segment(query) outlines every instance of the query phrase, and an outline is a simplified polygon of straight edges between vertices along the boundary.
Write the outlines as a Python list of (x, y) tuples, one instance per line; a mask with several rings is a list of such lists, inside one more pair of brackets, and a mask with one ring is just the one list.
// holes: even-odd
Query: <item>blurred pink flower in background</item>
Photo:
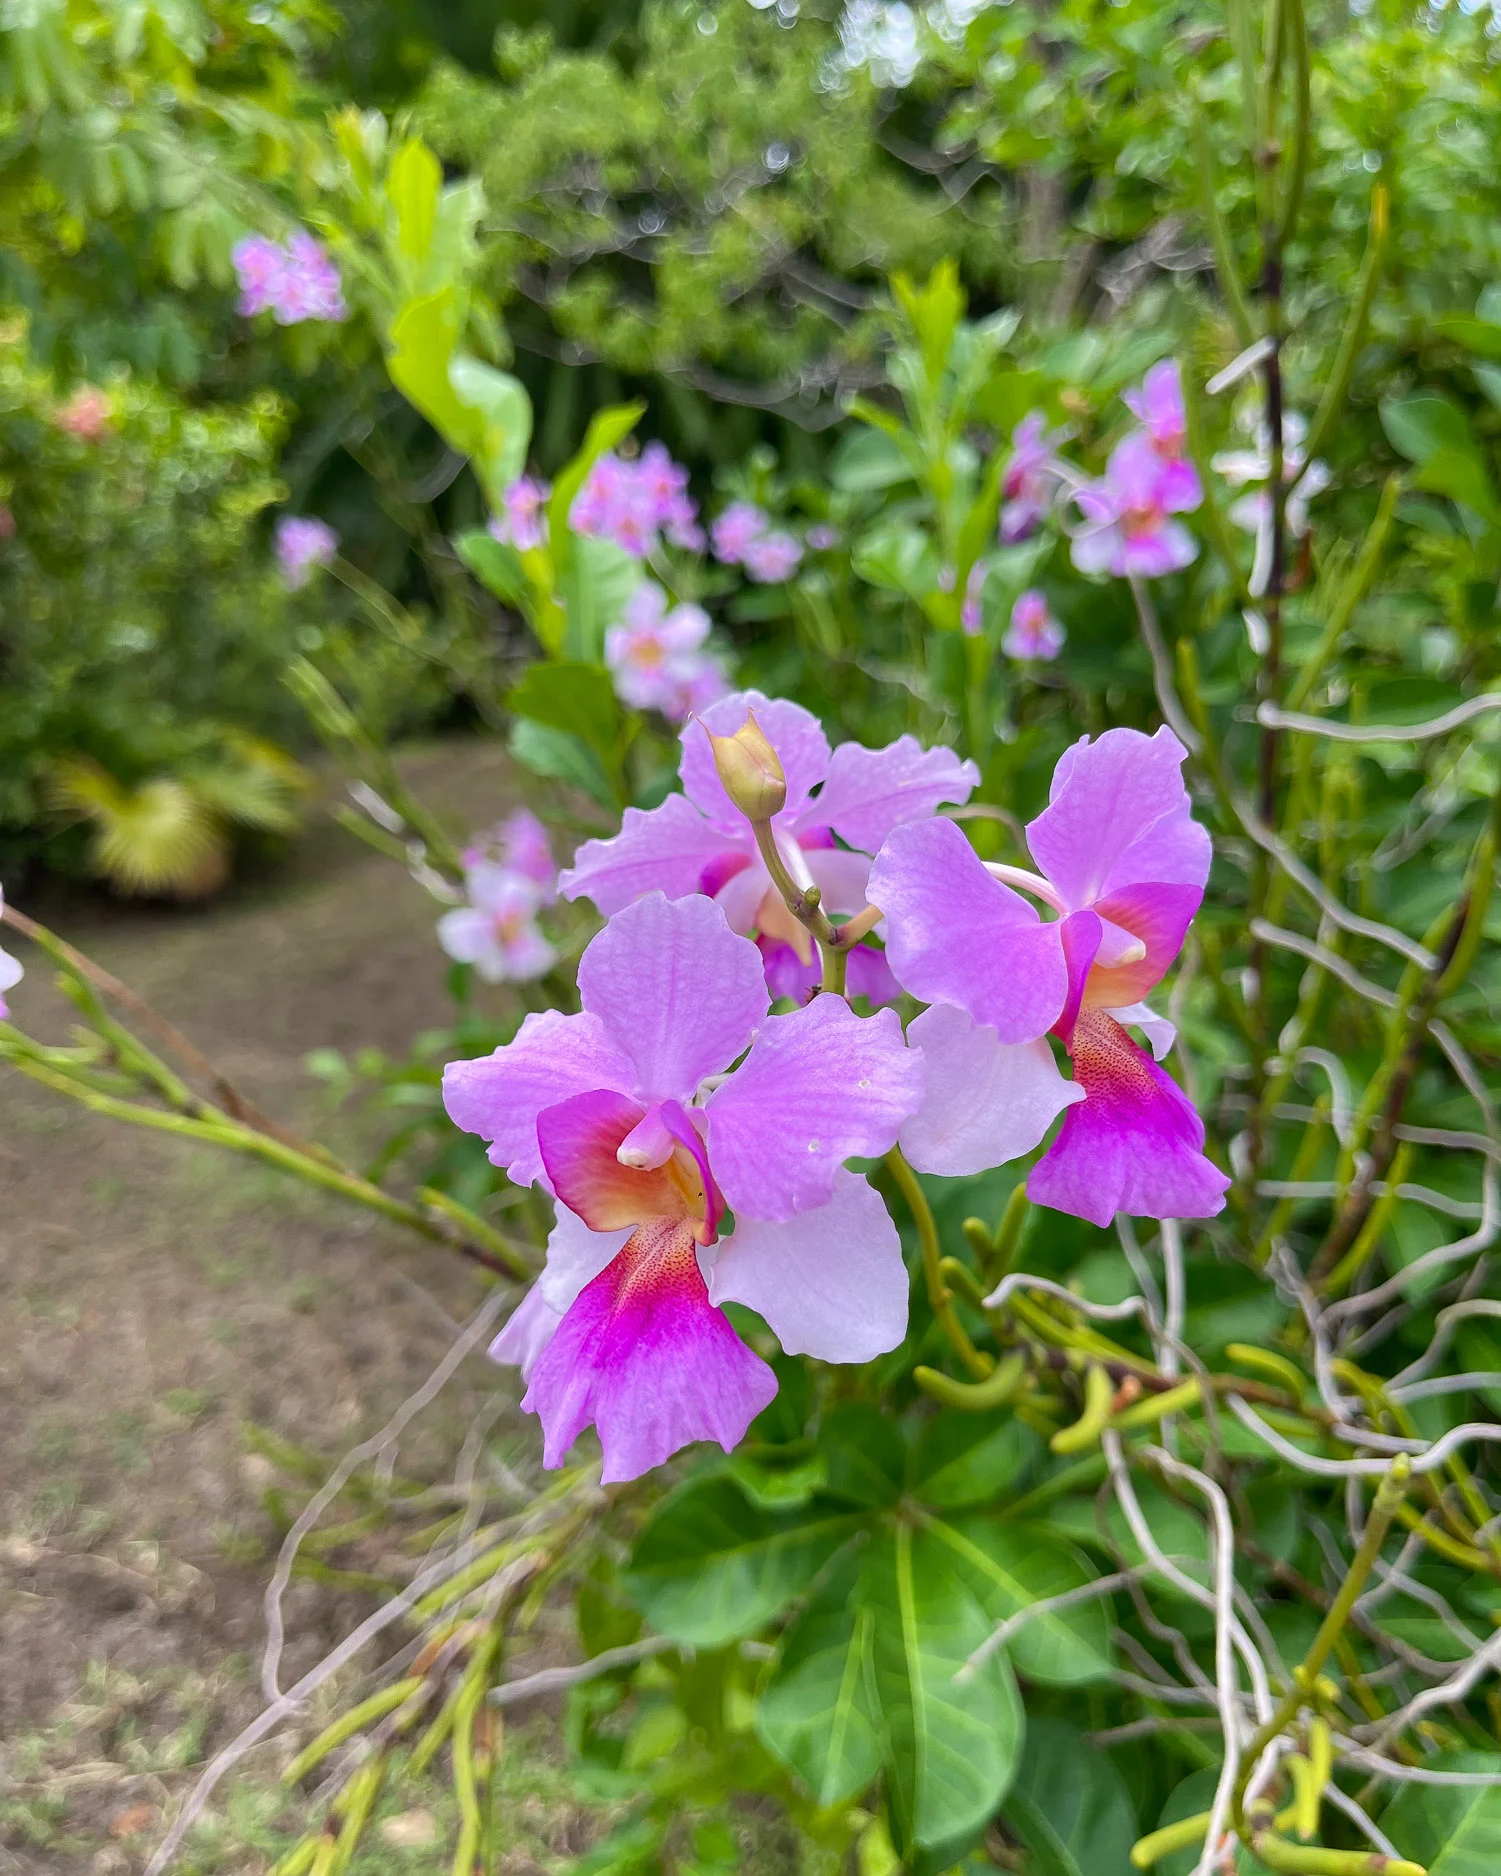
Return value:
[(671, 721), (680, 722), (724, 693), (728, 686), (725, 672), (714, 655), (704, 649), (711, 625), (707, 613), (699, 606), (685, 602), (669, 608), (667, 594), (656, 582), (646, 581), (637, 586), (627, 603), (623, 622), (608, 629), (605, 639), (605, 661), (610, 670), (617, 695), (633, 708), (658, 710)]
[(524, 474), (510, 484), (503, 493), (503, 512), (489, 520), (488, 531), (493, 538), (511, 545), (522, 553), (540, 547), (547, 541), (547, 522), (545, 507), (551, 493), (549, 485)]
[(1197, 557), (1198, 545), (1191, 533), (1171, 515), (1198, 505), (1201, 493), (1195, 476), (1191, 490), (1178, 470), (1192, 466), (1165, 464), (1144, 432), (1137, 431), (1124, 438), (1111, 453), (1102, 480), (1076, 489), (1072, 496), (1085, 520), (1071, 541), (1073, 562), (1080, 571), (1126, 576), (1157, 577), (1189, 565)]
[(461, 855), (466, 872), (486, 864), (506, 868), (534, 882), (541, 890), (542, 901), (550, 903), (556, 898), (557, 868), (546, 827), (530, 809), (520, 808), (475, 839)]
[(776, 530), (765, 534), (747, 544), (741, 559), (742, 566), (751, 579), (759, 583), (774, 584), (786, 580), (795, 571), (803, 556), (803, 548), (794, 536), (784, 530)]
[[(1270, 496), (1271, 458), (1269, 431), (1259, 420), (1252, 430), (1252, 448), (1216, 454), (1211, 464), (1230, 486), (1248, 488), (1227, 510), (1229, 520), (1255, 536), (1255, 548), (1248, 586), (1253, 597), (1265, 592), (1271, 569), (1273, 511)], [(1296, 411), (1286, 411), (1283, 420), (1283, 483), (1288, 492), (1283, 513), (1287, 534), (1299, 540), (1310, 531), (1309, 503), (1330, 485), (1331, 473), (1323, 460), (1306, 461), (1306, 421)]]
[(96, 385), (82, 385), (55, 411), (53, 420), (57, 427), (82, 441), (93, 443), (100, 441), (109, 427), (113, 404), (108, 394)]
[(1047, 661), (1058, 657), (1066, 638), (1064, 628), (1052, 612), (1041, 589), (1031, 588), (1020, 594), (1014, 604), (1007, 631), (1002, 641), (1002, 650), (1012, 658)]
[(1152, 366), (1138, 389), (1124, 393), (1123, 401), (1138, 419), (1160, 455), (1169, 460), (1182, 460), (1186, 455), (1187, 425), (1180, 369), (1175, 360), (1165, 359)]
[(337, 554), (340, 537), (332, 527), (317, 517), (283, 516), (275, 526), (275, 552), (283, 580), (289, 590), (297, 590), (306, 584), (315, 568), (329, 565)]
[(965, 635), (974, 636), (981, 631), (983, 623), (983, 591), (989, 569), (984, 562), (976, 562), (967, 578), (961, 609), (961, 625)]
[(712, 550), (715, 557), (725, 564), (740, 564), (748, 548), (768, 531), (769, 518), (762, 509), (747, 501), (737, 501), (732, 503), (715, 518), (710, 529)]
[(1017, 543), (1032, 533), (1046, 514), (1059, 488), (1059, 478), (1052, 466), (1057, 445), (1062, 439), (1063, 431), (1049, 431), (1042, 412), (1033, 412), (1023, 419), (1012, 435), (1012, 452), (1002, 478), (1002, 502), (999, 525), (1001, 539), (1007, 543)]
[(511, 867), (484, 861), (466, 871), (465, 886), (468, 903), (442, 914), (436, 926), (440, 946), (455, 961), (471, 965), (486, 983), (523, 981), (544, 975), (556, 960), (557, 952), (535, 923), (544, 892), (536, 880)]
[(581, 533), (611, 540), (636, 559), (644, 559), (654, 551), (663, 537), (679, 547), (698, 549), (704, 542), (696, 521), (697, 507), (687, 493), (688, 470), (674, 462), (659, 440), (648, 443), (637, 460), (628, 460), (612, 453), (601, 456), (592, 467), (570, 511), (570, 524)]
[(8, 505), (0, 502), (0, 540), (9, 540), (15, 538), (17, 527), (13, 512)]
[(278, 324), (291, 325), (311, 320), (338, 321), (348, 317), (339, 270), (318, 241), (304, 230), (296, 230), (284, 245), (259, 235), (246, 237), (235, 245), (231, 256), (240, 287), (239, 312), (248, 317), (270, 310)]

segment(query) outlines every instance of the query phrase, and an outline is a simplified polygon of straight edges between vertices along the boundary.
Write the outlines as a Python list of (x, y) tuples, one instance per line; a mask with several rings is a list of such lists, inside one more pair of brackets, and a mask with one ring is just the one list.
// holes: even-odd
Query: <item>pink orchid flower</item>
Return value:
[(700, 606), (685, 602), (668, 609), (666, 592), (654, 582), (644, 581), (630, 594), (622, 623), (608, 628), (605, 639), (605, 658), (617, 695), (631, 707), (656, 710), (681, 723), (707, 687), (714, 696), (724, 689), (722, 678), (717, 692), (711, 688), (720, 668), (703, 649), (711, 627), (708, 615)]
[[(4, 993), (14, 987), (21, 979), (24, 973), (21, 963), (9, 954), (0, 948), (0, 1019), (8, 1018), (9, 1013)], [(3, 912), (4, 902), (3, 889), (0, 889), (0, 912)]]
[(306, 585), (315, 569), (328, 566), (337, 555), (340, 537), (332, 527), (317, 517), (283, 516), (277, 522), (275, 532), (275, 551), (283, 583), (290, 590), (297, 590)]
[(1186, 409), (1179, 366), (1174, 359), (1165, 359), (1151, 366), (1138, 390), (1125, 392), (1123, 400), (1142, 425), (1160, 456), (1167, 460), (1182, 460), (1186, 454), (1187, 431)]
[(765, 584), (781, 583), (792, 576), (803, 558), (803, 548), (794, 536), (784, 530), (777, 530), (765, 534), (748, 544), (741, 558), (745, 572), (754, 581)]
[(469, 872), (487, 863), (519, 874), (538, 885), (541, 902), (550, 903), (556, 899), (557, 868), (546, 827), (530, 809), (519, 808), (477, 838), (462, 854), (464, 869)]
[(634, 462), (609, 452), (594, 463), (570, 512), (571, 525), (580, 532), (609, 539), (635, 558), (646, 558), (657, 546), (662, 534), (679, 546), (697, 548), (703, 541), (696, 523), (697, 508), (687, 494), (687, 470), (673, 461), (661, 442), (652, 441)]
[(716, 558), (726, 564), (741, 564), (748, 550), (768, 531), (769, 519), (765, 512), (751, 502), (734, 501), (713, 521), (710, 531), (712, 550)]
[(1051, 465), (1063, 433), (1050, 431), (1041, 412), (1033, 412), (1023, 419), (1012, 434), (1012, 452), (1003, 475), (999, 526), (1002, 542), (1018, 543), (1033, 533), (1050, 508), (1060, 480)]
[(557, 951), (537, 927), (536, 917), (543, 895), (538, 882), (506, 866), (483, 862), (467, 871), (464, 881), (468, 903), (444, 913), (436, 923), (440, 946), (454, 961), (471, 965), (485, 983), (526, 981), (545, 975), (557, 960)]
[[(1049, 805), (1025, 830), (1039, 873), (980, 860), (955, 822), (936, 819), (894, 830), (871, 871), (870, 898), (886, 912), (890, 966), (906, 990), (935, 1006), (951, 1005), (985, 1030), (989, 1054), (1054, 1033), (1065, 1044), (1080, 1092), (1053, 1144), (1029, 1176), (1028, 1194), (1039, 1202), (1106, 1226), (1118, 1211), (1159, 1218), (1214, 1216), (1230, 1181), (1203, 1155), (1204, 1126), (1180, 1089), (1126, 1034), (1128, 1024), (1143, 1030), (1160, 1060), (1174, 1040), (1173, 1026), (1142, 1003), (1175, 959), (1203, 896), (1211, 855), (1208, 833), (1194, 821), (1180, 769), (1187, 752), (1165, 727), (1152, 736), (1119, 728), (1066, 750), (1054, 773)], [(946, 1079), (945, 1048), (981, 1046), (961, 1028), (936, 1040), (919, 1032), (932, 1010), (910, 1029), (928, 1060), (930, 1081)], [(1057, 915), (1047, 922), (1012, 888), (1019, 887)]]
[(511, 483), (502, 493), (503, 512), (488, 523), (488, 531), (496, 539), (514, 546), (519, 553), (543, 547), (547, 539), (547, 520), (545, 508), (551, 492), (549, 485), (524, 474)]
[[(1171, 516), (1197, 506), (1202, 493), (1190, 464), (1165, 464), (1144, 432), (1136, 432), (1123, 439), (1111, 453), (1103, 479), (1075, 490), (1072, 498), (1084, 516), (1084, 525), (1072, 539), (1072, 558), (1078, 570), (1124, 576), (1158, 577), (1186, 566), (1197, 557), (1198, 546), (1191, 533)], [(1193, 478), (1191, 487), (1182, 472)]]
[(979, 635), (983, 625), (983, 593), (989, 569), (985, 562), (977, 561), (971, 569), (967, 579), (961, 607), (961, 627), (965, 635), (973, 637)]
[(1049, 661), (1059, 656), (1066, 638), (1065, 630), (1052, 612), (1041, 589), (1031, 588), (1020, 593), (1013, 607), (1007, 632), (1002, 641), (1002, 649), (1008, 656), (1019, 659)]
[(679, 770), (685, 789), (650, 811), (626, 808), (620, 834), (584, 843), (559, 883), (565, 898), (588, 897), (608, 917), (649, 891), (662, 891), (672, 900), (700, 892), (716, 899), (733, 931), (789, 947), (805, 973), (814, 964), (813, 940), (788, 910), (760, 857), (749, 823), (731, 803), (718, 778), (707, 731), (728, 735), (740, 728), (750, 710), (775, 749), (787, 778), (787, 805), (771, 822), (778, 849), (795, 880), (819, 887), (825, 912), (849, 915), (864, 909), (871, 857), (898, 823), (933, 813), (942, 802), (964, 803), (979, 779), (975, 765), (942, 747), (924, 751), (910, 734), (877, 751), (849, 742), (832, 751), (818, 719), (799, 705), (751, 690), (731, 694), (707, 709), (683, 733)]
[[(713, 1439), (729, 1451), (777, 1392), (772, 1370), (739, 1339), (719, 1305), (733, 1300), (760, 1312), (787, 1352), (858, 1363), (897, 1346), (906, 1330), (908, 1282), (897, 1233), (878, 1195), (842, 1162), (885, 1153), (922, 1102), (923, 1060), (906, 1046), (894, 1011), (862, 1019), (834, 995), (788, 1015), (770, 1016), (760, 954), (702, 897), (670, 901), (657, 892), (619, 913), (584, 951), (578, 974), (582, 1014), (530, 1014), (513, 1042), (484, 1059), (448, 1065), (444, 1101), (455, 1124), (490, 1141), (490, 1157), (518, 1185), (541, 1181), (558, 1202), (545, 1268), (522, 1321), (500, 1338), (502, 1355), (530, 1366), (523, 1406), (543, 1421), (545, 1465), (558, 1467), (587, 1424), (599, 1429), (606, 1481), (635, 1478), (693, 1440)], [(719, 1238), (726, 1207), (734, 1212), (733, 1234)]]

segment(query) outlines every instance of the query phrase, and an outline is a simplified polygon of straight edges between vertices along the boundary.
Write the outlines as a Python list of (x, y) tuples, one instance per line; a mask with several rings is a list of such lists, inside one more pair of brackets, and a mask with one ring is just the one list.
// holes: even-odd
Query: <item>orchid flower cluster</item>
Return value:
[(569, 513), (572, 526), (580, 532), (612, 540), (635, 559), (646, 559), (664, 538), (672, 545), (697, 552), (705, 542), (697, 520), (697, 505), (687, 492), (688, 470), (673, 460), (662, 442), (652, 440), (633, 461), (608, 452), (594, 463)]
[(557, 961), (558, 953), (537, 922), (540, 911), (557, 899), (557, 871), (546, 829), (532, 812), (520, 808), (463, 851), (465, 903), (441, 915), (436, 930), (441, 948), (456, 962), (471, 965), (485, 983), (527, 981), (545, 975)]
[(709, 530), (713, 555), (723, 564), (741, 567), (752, 581), (763, 584), (776, 584), (790, 578), (802, 561), (804, 549), (794, 535), (784, 529), (773, 528), (769, 516), (755, 504), (743, 500), (733, 502), (717, 516)]
[(288, 326), (309, 321), (341, 321), (348, 316), (339, 270), (314, 236), (299, 228), (284, 244), (258, 235), (246, 236), (234, 246), (231, 257), (240, 289), (238, 312), (249, 318), (269, 309), (278, 324)]
[[(682, 791), (651, 811), (627, 809), (618, 835), (586, 843), (559, 882), (565, 897), (589, 897), (608, 919), (579, 962), (580, 1012), (530, 1014), (513, 1041), (486, 1058), (449, 1064), (443, 1091), (451, 1119), (489, 1142), (490, 1158), (518, 1185), (540, 1184), (557, 1208), (544, 1271), (491, 1350), (527, 1378), (524, 1406), (542, 1419), (545, 1464), (558, 1466), (586, 1425), (597, 1426), (607, 1480), (632, 1479), (699, 1438), (732, 1448), (777, 1392), (774, 1374), (723, 1313), (732, 1301), (757, 1312), (787, 1353), (861, 1364), (899, 1345), (906, 1333), (909, 1285), (898, 1232), (878, 1191), (846, 1163), (898, 1152), (921, 1174), (967, 1177), (1035, 1151), (1061, 1115), (1061, 1129), (1026, 1177), (1031, 1199), (1106, 1226), (1118, 1211), (1165, 1219), (1214, 1216), (1230, 1182), (1204, 1155), (1204, 1126), (1161, 1063), (1174, 1027), (1143, 1001), (1176, 959), (1207, 882), (1211, 842), (1192, 816), (1177, 738), (1120, 729), (1076, 744), (1057, 765), (1049, 805), (1025, 830), (1036, 870), (982, 861), (944, 805), (964, 803), (979, 779), (972, 764), (904, 736), (882, 749), (829, 744), (817, 719), (795, 704), (745, 691), (715, 704), (682, 733)], [(833, 942), (849, 959), (845, 993), (822, 987), (802, 913), (811, 904), (846, 921)], [(893, 1004), (903, 994), (927, 1005), (905, 1025)]]

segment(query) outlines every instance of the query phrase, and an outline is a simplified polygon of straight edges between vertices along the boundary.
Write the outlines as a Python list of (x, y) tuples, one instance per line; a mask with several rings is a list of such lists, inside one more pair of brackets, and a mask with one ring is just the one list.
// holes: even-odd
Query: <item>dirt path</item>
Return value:
[[(0, 1874), (124, 1876), (158, 1833), (161, 1808), (231, 1721), (251, 1707), (272, 1525), (263, 1506), (269, 1463), (246, 1448), (247, 1421), (332, 1459), (372, 1429), (428, 1374), (484, 1291), (460, 1261), (255, 1166), (93, 1116), (12, 1073), (0, 1076)], [(199, 911), (92, 911), (66, 934), (166, 1013), (268, 1111), (298, 1125), (328, 1125), (301, 1062), (311, 1048), (404, 1050), (414, 1034), (448, 1019), (431, 902), (392, 865), (324, 822), (272, 878)], [(505, 756), (475, 742), (413, 757), (413, 781), (430, 798), (488, 822), (511, 803)], [(413, 1470), (450, 1468), (458, 1428), (496, 1385), (496, 1369), (470, 1361), (402, 1457)], [(294, 1588), (292, 1610), (305, 1650), (347, 1628), (355, 1602), (311, 1584)], [(11, 1006), (31, 1032), (61, 1039), (68, 1012), (33, 955)], [(270, 1828), (279, 1801), (272, 1796), (237, 1819), (241, 1842)], [(541, 1845), (568, 1850), (568, 1824), (550, 1811), (535, 1818)], [(265, 1858), (233, 1851), (226, 1831), (223, 1869), (263, 1869)], [(527, 1437), (514, 1413), (498, 1422), (500, 1443)], [(415, 1848), (381, 1868), (432, 1867)], [(541, 1867), (521, 1850), (514, 1871)]]

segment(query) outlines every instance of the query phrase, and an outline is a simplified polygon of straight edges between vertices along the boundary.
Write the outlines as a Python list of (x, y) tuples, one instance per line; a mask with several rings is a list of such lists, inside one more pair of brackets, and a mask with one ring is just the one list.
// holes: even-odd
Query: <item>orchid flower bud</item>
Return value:
[(753, 821), (768, 821), (785, 807), (787, 793), (786, 778), (777, 754), (757, 723), (754, 712), (748, 711), (744, 724), (730, 736), (719, 735), (707, 730), (718, 776), (732, 804)]

